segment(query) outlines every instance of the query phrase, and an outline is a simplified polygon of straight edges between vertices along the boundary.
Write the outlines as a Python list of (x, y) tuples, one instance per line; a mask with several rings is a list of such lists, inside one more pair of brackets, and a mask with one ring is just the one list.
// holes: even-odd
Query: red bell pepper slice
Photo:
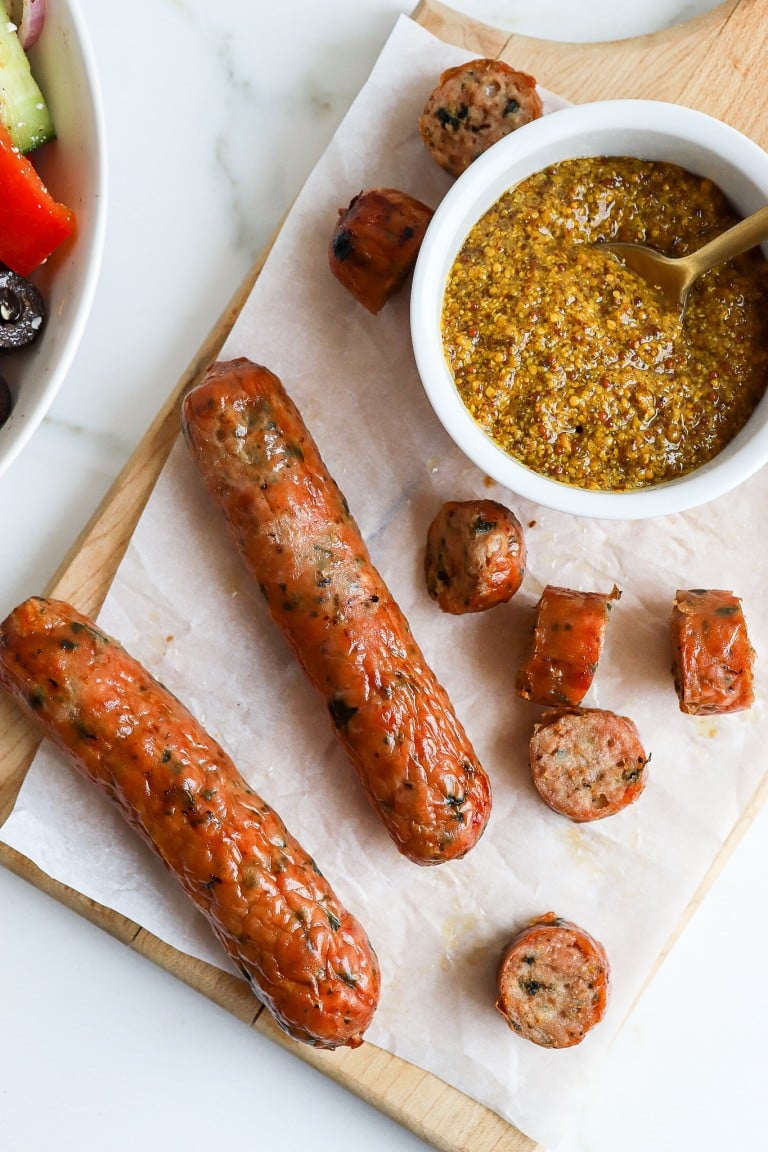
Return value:
[(71, 209), (53, 199), (30, 161), (15, 148), (6, 129), (0, 124), (0, 261), (13, 271), (26, 277), (52, 253), (57, 246), (73, 232), (75, 225), (75, 215)]

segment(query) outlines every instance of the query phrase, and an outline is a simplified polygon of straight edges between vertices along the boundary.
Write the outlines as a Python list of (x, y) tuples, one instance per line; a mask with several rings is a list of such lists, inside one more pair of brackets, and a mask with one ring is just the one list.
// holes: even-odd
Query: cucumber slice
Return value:
[(16, 27), (9, 18), (4, 3), (0, 0), (0, 119), (10, 134), (14, 145), (23, 153), (31, 151), (55, 136), (54, 125), (42, 94), (31, 73), (29, 62), (18, 38)]

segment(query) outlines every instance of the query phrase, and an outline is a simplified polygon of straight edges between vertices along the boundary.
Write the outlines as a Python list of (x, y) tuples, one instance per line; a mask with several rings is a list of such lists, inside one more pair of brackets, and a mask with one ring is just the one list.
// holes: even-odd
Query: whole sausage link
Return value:
[(418, 123), (420, 133), (424, 143), (438, 164), (452, 175), (458, 176), (482, 153), (509, 133), (543, 114), (543, 104), (533, 76), (515, 69), (501, 60), (490, 58), (481, 58), (450, 68), (441, 74), (438, 84), (428, 99)]
[(402, 854), (420, 864), (434, 864), (464, 855), (483, 833), (490, 811), (490, 784), (443, 689), (424, 660), (405, 619), (372, 562), (345, 500), (328, 472), (299, 413), (276, 376), (267, 369), (242, 359), (214, 365), (201, 385), (186, 396), (182, 423), (188, 445), (205, 483), (223, 511), (244, 562), (261, 587), (271, 613), (309, 677), (325, 698), (334, 727), (379, 815)]
[(358, 1046), (376, 1008), (380, 979), (377, 959), (360, 924), (341, 904), (315, 864), (272, 809), (248, 786), (230, 759), (186, 708), (115, 641), (64, 602), (32, 598), (17, 607), (0, 626), (0, 686), (10, 692), (82, 773), (99, 786), (117, 806), (124, 818), (161, 858), (208, 921), (223, 947), (286, 1032), (316, 1047)]

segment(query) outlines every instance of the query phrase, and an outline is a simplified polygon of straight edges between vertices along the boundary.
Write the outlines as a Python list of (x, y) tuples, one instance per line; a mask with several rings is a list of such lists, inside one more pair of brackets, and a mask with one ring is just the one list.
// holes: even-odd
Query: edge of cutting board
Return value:
[[(520, 36), (474, 21), (436, 0), (421, 0), (413, 14), (416, 21), (440, 38), (482, 56), (497, 56), (537, 76), (544, 86), (575, 102), (623, 96), (653, 98), (689, 104), (722, 118), (764, 145), (768, 139), (768, 107), (760, 97), (760, 52), (764, 37), (755, 34), (760, 22), (768, 32), (768, 13), (759, 11), (760, 0), (729, 0), (697, 19), (648, 36), (599, 44), (566, 44)], [(432, 1075), (372, 1045), (332, 1053), (314, 1050), (286, 1038), (241, 980), (170, 947), (136, 923), (49, 877), (25, 856), (0, 843), (0, 863), (180, 979), (444, 1152), (533, 1152), (538, 1145), (494, 1113)], [(90, 616), (99, 612), (136, 525), (179, 432), (180, 402), (217, 356), (245, 302), (269, 252), (270, 244), (250, 271), (191, 360), (164, 405), (44, 592), (69, 601)], [(7, 698), (1, 698), (0, 715), (3, 750), (0, 765), (0, 824), (7, 818), (40, 740), (36, 731)], [(653, 968), (655, 972), (768, 796), (767, 774), (694, 896), (674, 934)]]

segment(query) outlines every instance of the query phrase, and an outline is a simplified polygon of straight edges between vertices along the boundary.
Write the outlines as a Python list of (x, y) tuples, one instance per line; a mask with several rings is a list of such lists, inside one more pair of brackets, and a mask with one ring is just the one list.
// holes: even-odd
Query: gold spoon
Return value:
[(695, 279), (712, 268), (748, 250), (768, 238), (768, 204), (724, 232), (696, 251), (680, 258), (670, 258), (644, 245), (624, 242), (606, 242), (602, 246), (616, 254), (625, 265), (661, 292), (665, 304), (671, 309), (684, 310), (688, 291)]

